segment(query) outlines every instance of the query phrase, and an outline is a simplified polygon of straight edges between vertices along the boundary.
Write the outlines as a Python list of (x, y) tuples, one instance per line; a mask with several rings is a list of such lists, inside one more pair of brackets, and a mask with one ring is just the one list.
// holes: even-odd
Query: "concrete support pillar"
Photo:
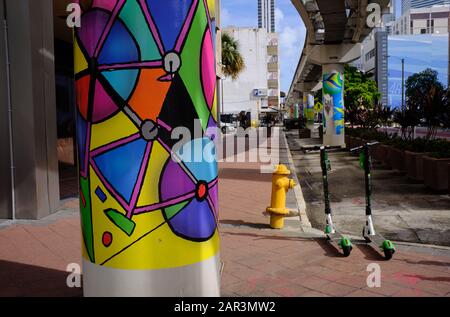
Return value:
[(333, 146), (340, 146), (345, 147), (345, 118), (344, 95), (344, 64), (325, 64), (323, 67), (323, 94), (324, 116), (324, 139), (323, 141), (324, 145)]
[(307, 129), (311, 130), (312, 133), (314, 129), (314, 97), (310, 91), (303, 93), (303, 98), (304, 98), (303, 102), (305, 111), (305, 116), (307, 121), (306, 125)]
[[(38, 1), (32, 0), (6, 0), (6, 12), (10, 78), (9, 85), (12, 115), (13, 149), (14, 157), (15, 203), (16, 207), (15, 218), (20, 219), (37, 219), (47, 216), (59, 207), (59, 188), (57, 150), (57, 139), (54, 54), (53, 9), (53, 0), (47, 0)], [(1, 127), (3, 140), (3, 122), (8, 116), (4, 115), (4, 107), (8, 107), (8, 103), (1, 102)], [(6, 72), (5, 54), (0, 53), (2, 66), (0, 73)], [(0, 85), (5, 85), (6, 79), (1, 73), (2, 79)], [(4, 42), (5, 33), (1, 32), (0, 41)], [(2, 141), (2, 153), (7, 148)], [(0, 17), (3, 24), (3, 14)], [(1, 173), (2, 182), (5, 181)]]
[(1, 20), (0, 29), (0, 148), (2, 149), (0, 152), (0, 179), (2, 180), (0, 183), (0, 219), (10, 219), (12, 215), (11, 173), (10, 152), (9, 120), (8, 91), (6, 55), (6, 47), (4, 39), (3, 41), (4, 31), (3, 19), (4, 15), (4, 5), (3, 0), (0, 0), (0, 22)]
[[(213, 40), (214, 1), (200, 0), (130, 1), (97, 1), (95, 7), (85, 7), (80, 29), (75, 32), (75, 73), (77, 92), (77, 129), (80, 176), (80, 201), (83, 237), (83, 284), (85, 296), (176, 296), (191, 297), (220, 295), (220, 269), (219, 236), (217, 228), (218, 209), (218, 167), (214, 155), (214, 132), (207, 128), (217, 128), (216, 68)], [(180, 145), (179, 136), (172, 136), (174, 131), (183, 132), (183, 139)]]

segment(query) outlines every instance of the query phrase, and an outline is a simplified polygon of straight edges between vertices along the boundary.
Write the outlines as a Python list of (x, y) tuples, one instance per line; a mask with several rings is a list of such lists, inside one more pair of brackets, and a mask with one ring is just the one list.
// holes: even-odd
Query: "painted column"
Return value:
[[(220, 296), (219, 279), (220, 248), (217, 227), (218, 189), (218, 169), (215, 157), (214, 132), (208, 130), (217, 126), (216, 69), (214, 46), (214, 0), (95, 0), (82, 10), (81, 28), (76, 29), (74, 43), (76, 89), (77, 93), (77, 128), (80, 180), (80, 204), (83, 239), (83, 284), (85, 296)], [(193, 137), (181, 143), (172, 138), (172, 131), (183, 126)], [(194, 155), (186, 156), (190, 149)]]
[(340, 146), (345, 147), (345, 119), (344, 96), (344, 64), (325, 64), (323, 67), (323, 91), (324, 125), (324, 139), (323, 141), (324, 145), (333, 146)]
[(299, 117), (299, 106), (296, 102), (293, 107), (294, 107), (294, 119), (298, 119)]
[(306, 127), (312, 132), (314, 129), (314, 96), (310, 93), (304, 93), (303, 96), (304, 100), (303, 100), (305, 112), (305, 116), (307, 121)]

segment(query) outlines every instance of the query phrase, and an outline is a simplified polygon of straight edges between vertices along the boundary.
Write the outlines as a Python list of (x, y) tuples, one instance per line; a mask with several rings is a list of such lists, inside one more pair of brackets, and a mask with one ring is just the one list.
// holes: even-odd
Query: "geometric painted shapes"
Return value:
[(177, 235), (191, 240), (200, 241), (208, 240), (214, 233), (216, 229), (216, 221), (213, 213), (207, 201), (199, 201), (194, 198), (191, 202), (168, 221), (171, 228)]
[[(175, 162), (170, 158), (167, 163), (162, 175), (160, 186), (161, 193), (160, 194), (163, 201), (167, 201), (187, 194), (196, 190), (196, 186), (183, 169), (180, 165)], [(176, 184), (176, 186), (173, 185)]]
[(106, 79), (112, 87), (120, 96), (124, 101), (127, 101), (130, 95), (134, 88), (136, 80), (139, 74), (139, 70), (135, 69), (126, 69), (122, 70), (108, 71), (102, 72), (102, 74)]
[(109, 247), (112, 244), (113, 238), (112, 234), (109, 232), (104, 232), (102, 238), (102, 242), (105, 247)]
[(215, 52), (213, 46), (211, 33), (209, 27), (205, 34), (202, 47), (201, 59), (202, 71), (201, 73), (203, 90), (205, 95), (206, 101), (210, 109), (212, 108), (214, 100), (215, 87), (216, 83), (215, 58), (214, 54)]
[(141, 127), (141, 136), (147, 141), (154, 141), (158, 136), (159, 130), (157, 125), (154, 121), (150, 120), (146, 120), (142, 122)]
[[(210, 113), (210, 108), (207, 104), (202, 88), (201, 61), (201, 53), (203, 46), (203, 41), (205, 33), (208, 27), (208, 21), (204, 5), (204, 1), (199, 1), (197, 12), (192, 23), (195, 27), (197, 31), (193, 32), (189, 32), (186, 38), (182, 53), (181, 54), (182, 64), (179, 73), (186, 87), (195, 108), (198, 116), (202, 121), (202, 125), (203, 129), (206, 129)], [(197, 30), (203, 30), (201, 33)]]
[(77, 74), (87, 69), (88, 68), (88, 64), (78, 44), (78, 42), (76, 38), (74, 40), (74, 73)]
[(166, 73), (161, 69), (142, 69), (136, 89), (134, 91), (132, 96), (129, 101), (129, 105), (134, 112), (139, 116), (141, 120), (151, 120), (155, 121), (159, 115), (171, 83), (169, 82), (162, 82), (157, 79)]
[(139, 131), (130, 119), (121, 111), (111, 117), (105, 121), (98, 123), (92, 125), (91, 140), (90, 149), (93, 150), (99, 148), (103, 146), (125, 138), (135, 134), (139, 132)]
[[(195, 131), (195, 121), (199, 119), (195, 108), (188, 91), (187, 90), (185, 85), (178, 74), (175, 74), (172, 80), (169, 91), (166, 94), (162, 109), (160, 110), (159, 119), (168, 124), (172, 128), (183, 126), (190, 130), (191, 134), (193, 135)], [(175, 143), (170, 136), (164, 139), (165, 143), (170, 145)], [(200, 92), (201, 99), (204, 103), (204, 95)], [(183, 69), (183, 65), (181, 69)]]
[(205, 135), (209, 137), (209, 138), (214, 141), (219, 139), (216, 139), (221, 135), (219, 131), (217, 123), (214, 120), (212, 114), (209, 120), (207, 129), (205, 133)]
[(214, 212), (217, 218), (218, 210), (218, 183), (217, 183), (209, 189), (208, 195), (212, 204), (212, 207)]
[(170, 52), (164, 56), (164, 63), (163, 61), (165, 71), (170, 74), (173, 74), (177, 72), (181, 66), (181, 60), (179, 54), (175, 52)]
[(94, 252), (94, 248), (92, 216), (92, 210), (90, 194), (90, 184), (89, 179), (81, 176), (79, 180), (80, 184), (80, 194), (81, 200), (84, 200), (84, 203), (80, 204), (81, 222), (81, 227), (82, 231), (83, 239), (87, 253), (91, 261), (94, 262), (95, 260)]
[(83, 46), (87, 53), (89, 57), (93, 57), (97, 46), (100, 40), (102, 34), (108, 22), (110, 15), (104, 11), (98, 10), (92, 10), (82, 15), (81, 20), (81, 27), (76, 29), (79, 41), (78, 45), (79, 44)]
[(106, 195), (100, 187), (97, 187), (95, 191), (95, 192), (97, 196), (103, 203), (107, 200), (107, 196)]
[[(136, 140), (125, 144), (101, 154), (93, 158), (94, 162), (102, 176), (117, 193), (128, 203), (130, 202), (133, 191), (139, 175), (141, 164), (144, 158), (144, 154), (148, 143), (141, 139)], [(108, 187), (108, 184), (103, 184), (107, 187)]]
[(218, 174), (218, 170), (216, 158), (215, 143), (208, 138), (204, 138), (200, 139), (196, 139), (183, 145), (176, 153), (186, 167), (198, 181), (203, 181), (210, 182), (217, 178)]
[(110, 96), (107, 93), (99, 81), (96, 81), (95, 88), (95, 94), (93, 103), (93, 107), (92, 120), (94, 123), (102, 121), (112, 115), (119, 110), (117, 106)]
[(161, 173), (167, 160), (170, 159), (169, 153), (165, 150), (159, 142), (155, 141), (153, 144), (148, 165), (147, 169), (144, 176), (144, 180), (143, 180), (139, 198), (137, 202), (137, 207), (149, 206), (157, 203), (160, 201), (159, 192), (159, 185), (160, 181)]
[[(175, 46), (177, 38), (179, 37), (193, 0), (146, 0), (149, 10), (161, 36), (162, 41), (166, 52), (173, 50)], [(170, 12), (171, 17), (167, 18)]]
[(116, 210), (112, 209), (108, 209), (104, 211), (106, 215), (111, 221), (111, 222), (124, 232), (129, 236), (131, 236), (132, 235), (136, 225), (133, 221), (129, 219), (124, 215)]
[(172, 218), (180, 212), (189, 202), (190, 201), (185, 201), (178, 204), (165, 208), (164, 211), (166, 219), (170, 220)]
[(88, 118), (89, 97), (89, 93), (91, 77), (89, 76), (85, 76), (75, 81), (77, 82), (75, 83), (76, 89), (76, 93), (77, 107), (80, 113), (85, 120), (89, 119)]
[(88, 138), (90, 126), (81, 116), (77, 110), (76, 124), (77, 144), (78, 147), (79, 163), (80, 170), (84, 176), (88, 175), (86, 170), (88, 166), (87, 162), (89, 154), (89, 148), (87, 145), (89, 141)]
[(152, 61), (161, 59), (161, 55), (159, 51), (158, 47), (153, 36), (148, 28), (147, 23), (140, 7), (137, 1), (126, 1), (120, 13), (120, 17), (124, 22), (136, 40), (141, 51), (141, 61)]
[(101, 50), (98, 60), (101, 65), (107, 65), (131, 62), (137, 62), (139, 59), (139, 51), (134, 40), (132, 36), (126, 28), (122, 21), (121, 22), (118, 18), (114, 23), (111, 29)]

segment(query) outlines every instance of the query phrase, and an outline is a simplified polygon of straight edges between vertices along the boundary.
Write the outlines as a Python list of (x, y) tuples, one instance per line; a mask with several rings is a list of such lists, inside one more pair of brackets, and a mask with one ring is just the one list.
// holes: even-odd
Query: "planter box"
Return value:
[(311, 130), (307, 129), (299, 129), (299, 138), (302, 139), (311, 138)]
[(429, 153), (419, 153), (407, 151), (405, 151), (405, 168), (407, 175), (407, 177), (413, 180), (418, 181), (423, 181), (424, 179), (423, 161), (425, 156), (429, 155)]
[(423, 157), (423, 162), (424, 182), (425, 186), (434, 190), (442, 192), (444, 191), (448, 191), (449, 185), (449, 167), (450, 159), (438, 159), (427, 156)]
[(353, 148), (360, 147), (358, 146), (363, 146), (366, 142), (366, 141), (360, 138), (353, 137), (351, 141), (352, 141), (350, 149)]
[(404, 151), (393, 147), (389, 147), (388, 152), (388, 156), (390, 165), (394, 170), (403, 171), (405, 170), (405, 160)]
[(377, 145), (372, 147), (372, 158), (376, 161), (385, 164), (385, 163), (387, 156), (387, 147), (381, 144), (379, 144)]
[(391, 146), (380, 144), (377, 148), (379, 147), (379, 156), (380, 160), (379, 161), (381, 162), (387, 167), (391, 168), (392, 166), (391, 161), (391, 157), (390, 152)]

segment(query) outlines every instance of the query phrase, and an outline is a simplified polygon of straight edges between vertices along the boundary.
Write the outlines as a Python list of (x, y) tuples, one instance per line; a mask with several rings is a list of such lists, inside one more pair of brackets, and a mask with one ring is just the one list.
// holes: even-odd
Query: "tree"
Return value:
[(347, 65), (345, 68), (345, 89), (344, 94), (346, 109), (346, 115), (347, 121), (353, 125), (360, 125), (364, 127), (376, 127), (379, 123), (376, 114), (380, 112), (380, 109), (376, 110), (381, 95), (378, 90), (376, 82), (370, 78), (370, 76), (359, 71), (355, 67)]
[(245, 69), (245, 63), (243, 58), (239, 50), (239, 45), (238, 41), (234, 39), (231, 35), (227, 33), (222, 33), (222, 64), (223, 72), (225, 75), (230, 77), (234, 80), (238, 78), (239, 74)]
[(406, 82), (406, 104), (410, 112), (417, 112), (420, 119), (422, 119), (428, 128), (426, 139), (433, 139), (436, 135), (437, 129), (442, 123), (447, 104), (447, 93), (438, 79), (438, 72), (429, 68), (419, 73), (417, 73), (409, 77)]

